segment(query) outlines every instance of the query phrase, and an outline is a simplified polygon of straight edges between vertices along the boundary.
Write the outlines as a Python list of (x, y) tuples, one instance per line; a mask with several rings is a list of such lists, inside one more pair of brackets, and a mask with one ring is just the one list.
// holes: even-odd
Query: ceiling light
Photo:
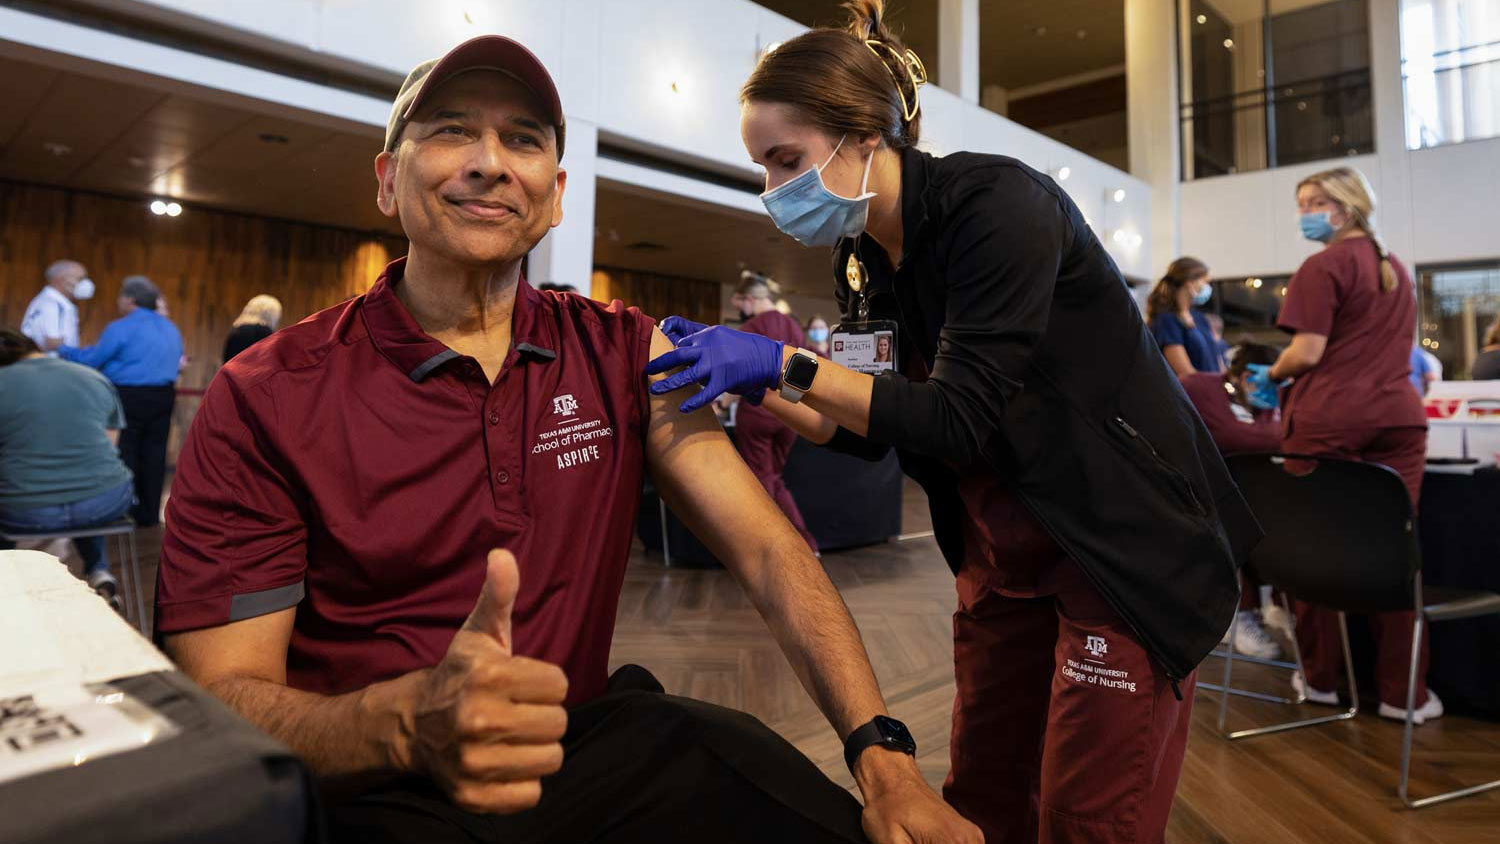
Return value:
[(167, 216), (176, 217), (182, 213), (183, 209), (179, 203), (174, 201), (172, 202), (168, 202), (165, 207), (165, 212)]
[(1439, 348), (1440, 344), (1439, 341), (1434, 340), (1431, 345), (1431, 348), (1435, 350)]
[(1128, 237), (1126, 233), (1123, 229), (1116, 229), (1112, 235), (1112, 240), (1117, 244), (1124, 245), (1127, 241)]
[(1056, 177), (1057, 181), (1066, 181), (1071, 174), (1071, 169), (1067, 166), (1063, 166), (1058, 169)]
[(1112, 195), (1113, 202), (1119, 203), (1123, 202), (1126, 196), (1126, 192), (1122, 187), (1114, 191)]
[(1207, 21), (1206, 15), (1202, 14), (1198, 14), (1196, 18), (1196, 22), (1201, 25), (1205, 24)]
[(167, 204), (161, 200), (154, 200), (149, 205), (149, 210), (154, 214), (159, 216), (167, 214)]
[(1232, 38), (1226, 38), (1223, 42), (1223, 46), (1227, 49), (1234, 49), (1234, 42)]

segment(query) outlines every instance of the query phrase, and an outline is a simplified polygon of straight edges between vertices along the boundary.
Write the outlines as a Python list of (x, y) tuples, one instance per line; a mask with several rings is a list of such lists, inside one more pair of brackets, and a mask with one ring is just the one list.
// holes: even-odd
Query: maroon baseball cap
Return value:
[(439, 59), (429, 60), (417, 66), (406, 77), (394, 102), (385, 137), (385, 151), (392, 151), (407, 121), (424, 102), (427, 96), (445, 81), (462, 72), (483, 69), (497, 70), (515, 78), (533, 92), (540, 102), (547, 118), (555, 128), (558, 158), (561, 159), (564, 147), (565, 119), (555, 84), (541, 61), (528, 49), (514, 40), (499, 35), (487, 35), (473, 38), (455, 47)]

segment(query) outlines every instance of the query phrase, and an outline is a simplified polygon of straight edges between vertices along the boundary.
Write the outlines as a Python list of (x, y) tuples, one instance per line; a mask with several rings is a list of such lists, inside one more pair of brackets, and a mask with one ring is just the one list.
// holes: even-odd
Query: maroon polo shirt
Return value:
[(425, 334), (396, 296), (405, 260), (393, 262), (369, 292), (277, 333), (228, 362), (208, 389), (182, 451), (168, 507), (158, 586), (157, 626), (164, 634), (213, 626), (296, 606), (287, 665), (289, 686), (328, 695), (346, 692), (438, 662), (480, 594), (489, 548), (506, 547), (517, 557), (521, 582), (513, 618), (514, 652), (561, 665), (570, 679), (568, 706), (596, 697), (605, 685), (610, 642), (642, 481), (647, 403), (644, 376), (654, 322), (636, 309), (519, 286), (513, 318), (513, 346), (493, 386), (475, 361)]
[(1335, 243), (1306, 259), (1288, 284), (1277, 325), (1292, 332), (1308, 332), (1327, 336), (1327, 344), (1320, 362), (1295, 380), (1284, 397), (1283, 422), (1286, 436), (1294, 429), (1324, 432), (1396, 427), (1425, 427), (1426, 419), (1421, 401), (1410, 381), (1410, 357), (1416, 322), (1416, 303), (1412, 282), (1403, 264), (1393, 256), (1389, 257), (1399, 282), (1394, 290), (1382, 292), (1376, 246), (1366, 237), (1352, 237)]

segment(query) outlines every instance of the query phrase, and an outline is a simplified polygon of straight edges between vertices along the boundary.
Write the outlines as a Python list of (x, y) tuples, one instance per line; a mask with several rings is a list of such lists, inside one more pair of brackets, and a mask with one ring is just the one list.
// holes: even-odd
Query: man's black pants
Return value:
[(406, 777), (329, 808), (330, 839), (337, 844), (504, 844), (616, 842), (726, 844), (862, 844), (861, 806), (853, 796), (823, 775), (804, 755), (758, 720), (737, 711), (667, 694), (650, 674), (638, 666), (624, 666), (613, 675), (604, 696), (570, 710), (562, 771), (543, 779), (541, 802), (531, 810), (511, 815), (477, 815), (457, 808), (426, 779)]
[(118, 445), (121, 461), (133, 472), (136, 503), (131, 515), (139, 527), (148, 527), (158, 524), (166, 464), (166, 455), (176, 391), (173, 385), (158, 386), (121, 386), (117, 387), (126, 418), (126, 428), (120, 432)]

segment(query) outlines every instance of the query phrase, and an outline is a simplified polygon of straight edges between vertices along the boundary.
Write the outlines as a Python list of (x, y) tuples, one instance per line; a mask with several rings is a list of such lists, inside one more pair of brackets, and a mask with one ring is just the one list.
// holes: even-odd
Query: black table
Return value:
[[(893, 451), (880, 462), (871, 462), (830, 451), (799, 438), (789, 457), (784, 479), (809, 529), (823, 551), (855, 547), (887, 541), (901, 532), (902, 476)], [(665, 517), (669, 563), (674, 566), (713, 567), (720, 563), (668, 509)], [(656, 491), (647, 480), (638, 517), (638, 534), (648, 551), (662, 550), (663, 515)]]
[[(1423, 581), (1434, 585), (1482, 589), (1500, 592), (1500, 492), (1500, 469), (1479, 470), (1471, 476), (1427, 472), (1424, 478), (1419, 509), (1419, 533), (1423, 556)], [(1500, 615), (1431, 625), (1429, 686), (1440, 695), (1448, 711), (1500, 719)]]

